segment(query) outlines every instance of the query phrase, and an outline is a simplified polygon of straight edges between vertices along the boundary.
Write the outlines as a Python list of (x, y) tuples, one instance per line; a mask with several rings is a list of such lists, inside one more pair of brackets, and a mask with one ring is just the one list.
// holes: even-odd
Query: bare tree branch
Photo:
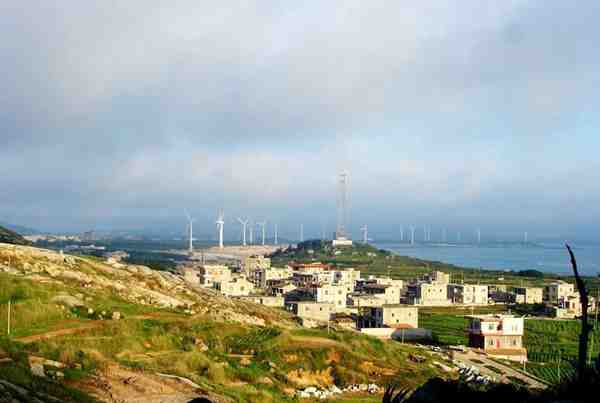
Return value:
[(570, 246), (566, 243), (566, 247), (569, 253), (578, 291), (580, 296), (580, 301), (582, 306), (581, 327), (581, 331), (579, 339), (578, 364), (578, 376), (581, 381), (586, 376), (587, 370), (587, 362), (588, 348), (589, 334), (594, 327), (588, 323), (588, 307), (589, 299), (587, 290), (584, 283), (579, 274), (575, 256)]

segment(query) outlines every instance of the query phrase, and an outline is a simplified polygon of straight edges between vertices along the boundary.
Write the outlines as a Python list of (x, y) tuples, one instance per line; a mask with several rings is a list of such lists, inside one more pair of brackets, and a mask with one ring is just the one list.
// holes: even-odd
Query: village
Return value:
[[(290, 263), (283, 267), (272, 267), (270, 257), (255, 255), (244, 257), (237, 266), (204, 263), (191, 260), (178, 267), (187, 283), (193, 286), (216, 290), (225, 296), (271, 307), (284, 309), (294, 314), (303, 327), (317, 327), (336, 328), (354, 331), (380, 338), (407, 341), (431, 340), (431, 330), (419, 326), (419, 308), (434, 307), (480, 307), (491, 305), (506, 305), (519, 304), (542, 306), (546, 317), (560, 319), (571, 319), (581, 315), (581, 305), (578, 294), (573, 284), (558, 280), (541, 287), (511, 287), (489, 284), (466, 284), (461, 281), (453, 281), (450, 274), (442, 271), (434, 271), (408, 281), (382, 276), (361, 276), (361, 272), (353, 268), (342, 268), (318, 262), (304, 263)], [(523, 345), (524, 317), (506, 312), (482, 315), (469, 315), (468, 335), (469, 347), (482, 350), (488, 355), (521, 362), (527, 361), (527, 352)]]

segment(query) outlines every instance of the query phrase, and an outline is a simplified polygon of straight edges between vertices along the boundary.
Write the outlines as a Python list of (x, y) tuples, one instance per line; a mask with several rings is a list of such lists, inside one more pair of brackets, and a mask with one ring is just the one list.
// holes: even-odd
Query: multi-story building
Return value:
[(575, 293), (574, 285), (563, 281), (558, 281), (547, 285), (544, 287), (543, 296), (543, 300), (548, 303), (553, 304), (558, 304), (561, 299), (566, 297)]
[(387, 285), (372, 283), (368, 283), (361, 288), (361, 291), (366, 294), (375, 296), (378, 298), (382, 299), (384, 304), (399, 304), (400, 302), (402, 292), (402, 288), (397, 286)]
[(347, 305), (347, 291), (345, 285), (336, 285), (326, 284), (318, 286), (312, 288), (312, 292), (315, 297), (316, 302), (323, 303), (329, 303), (333, 305), (336, 311), (339, 311), (345, 309)]
[(227, 282), (231, 280), (231, 270), (227, 266), (221, 265), (202, 265), (199, 269), (199, 282), (201, 286), (206, 287), (213, 288), (215, 283)]
[(409, 285), (407, 291), (407, 302), (411, 305), (440, 306), (448, 305), (452, 302), (448, 299), (447, 292), (447, 284), (443, 283), (433, 283), (417, 282), (419, 283)]
[(524, 318), (510, 315), (477, 315), (469, 317), (470, 323), (468, 328), (469, 340), (469, 346), (482, 349), (489, 354), (519, 361), (527, 360), (526, 351), (523, 347), (522, 340), (524, 333)]
[(251, 281), (255, 284), (256, 287), (265, 288), (271, 282), (290, 279), (293, 277), (293, 271), (290, 267), (282, 268), (277, 268), (272, 267), (268, 268), (263, 268), (255, 269), (251, 272), (250, 277)]
[(538, 287), (514, 287), (513, 290), (514, 298), (514, 302), (518, 304), (541, 304), (543, 301), (543, 289)]
[(362, 328), (401, 327), (404, 328), (418, 328), (418, 309), (417, 307), (398, 304), (385, 304), (380, 307), (371, 307), (361, 308), (359, 314), (359, 327)]
[(438, 271), (434, 271), (432, 272), (427, 274), (423, 277), (422, 281), (425, 282), (432, 284), (443, 284), (445, 285), (450, 283), (450, 274), (444, 272)]
[(224, 295), (230, 297), (247, 296), (254, 291), (254, 284), (243, 277), (239, 277), (231, 280), (219, 282), (214, 282), (214, 288), (221, 292)]
[(257, 270), (271, 268), (271, 259), (260, 255), (256, 255), (252, 256), (245, 257), (242, 261), (242, 270), (248, 278), (252, 278), (252, 273)]
[(448, 298), (452, 303), (473, 305), (484, 305), (488, 303), (488, 285), (462, 284), (448, 284), (447, 288), (448, 292)]

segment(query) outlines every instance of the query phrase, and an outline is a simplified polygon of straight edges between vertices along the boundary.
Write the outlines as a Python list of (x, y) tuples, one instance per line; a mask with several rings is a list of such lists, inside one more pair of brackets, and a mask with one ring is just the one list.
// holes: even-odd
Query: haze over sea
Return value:
[[(475, 268), (509, 270), (527, 270), (531, 269), (563, 275), (572, 275), (568, 254), (563, 244), (556, 242), (524, 244), (514, 243), (504, 244), (500, 243), (486, 244), (456, 244), (416, 243), (412, 245), (406, 243), (390, 242), (375, 242), (374, 244), (379, 248), (393, 251), (401, 255), (453, 264), (458, 266)], [(573, 245), (579, 268), (582, 274), (589, 275), (597, 275), (600, 271), (600, 243), (577, 243)]]

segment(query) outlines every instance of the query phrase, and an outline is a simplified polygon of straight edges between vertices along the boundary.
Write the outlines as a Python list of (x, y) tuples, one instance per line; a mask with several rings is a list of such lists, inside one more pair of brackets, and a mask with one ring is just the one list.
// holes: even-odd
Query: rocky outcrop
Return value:
[(30, 245), (30, 242), (28, 241), (19, 234), (4, 227), (0, 226), (0, 243), (12, 244), (19, 245)]
[[(38, 282), (62, 283), (83, 288), (86, 294), (93, 294), (95, 290), (102, 291), (109, 290), (123, 299), (132, 303), (167, 308), (179, 308), (191, 315), (206, 315), (217, 321), (232, 322), (262, 326), (274, 321), (286, 323), (285, 314), (257, 305), (244, 303), (222, 296), (218, 292), (187, 284), (181, 276), (168, 272), (153, 270), (145, 266), (124, 264), (115, 262), (109, 263), (68, 255), (54, 251), (32, 247), (0, 244), (0, 272), (23, 277)], [(65, 294), (59, 294), (52, 299), (54, 303), (70, 308), (90, 307), (81, 295), (74, 296)], [(112, 315), (103, 315), (105, 319)]]

